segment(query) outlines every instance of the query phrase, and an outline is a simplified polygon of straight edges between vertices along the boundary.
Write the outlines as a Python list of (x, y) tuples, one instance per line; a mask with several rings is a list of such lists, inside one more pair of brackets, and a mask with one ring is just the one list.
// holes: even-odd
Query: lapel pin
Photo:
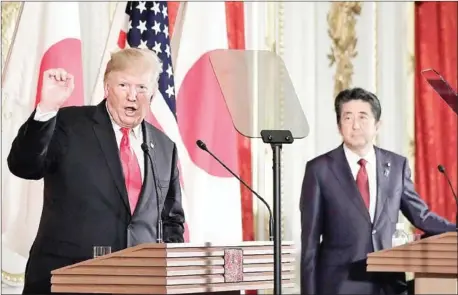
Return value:
[(155, 143), (151, 142), (150, 143), (151, 148), (154, 148), (154, 144)]
[(386, 166), (384, 170), (384, 176), (387, 177), (388, 177), (388, 176), (390, 172), (390, 166), (391, 166), (390, 162), (388, 162), (384, 165)]

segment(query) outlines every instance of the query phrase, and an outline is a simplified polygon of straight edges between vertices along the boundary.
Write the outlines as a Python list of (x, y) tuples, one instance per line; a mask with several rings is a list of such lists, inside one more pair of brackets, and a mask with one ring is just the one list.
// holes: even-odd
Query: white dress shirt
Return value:
[[(144, 167), (145, 169), (144, 160), (144, 153), (140, 145), (143, 143), (143, 136), (141, 130), (141, 124), (132, 129), (129, 135), (130, 145), (134, 152), (138, 160), (142, 178), (144, 181)], [(37, 105), (36, 112), (33, 120), (40, 121), (46, 121), (54, 117), (57, 113), (57, 111), (47, 112), (46, 113), (42, 112), (39, 105)], [(121, 131), (121, 127), (114, 122), (107, 108), (107, 111), (111, 120), (117, 142), (118, 150), (120, 149), (120, 143), (123, 135)]]
[(362, 157), (358, 155), (352, 151), (344, 144), (343, 146), (345, 155), (351, 170), (353, 176), (355, 180), (361, 166), (357, 163), (361, 158), (365, 159), (367, 162), (365, 166), (368, 175), (369, 187), (370, 198), (369, 211), (371, 222), (373, 222), (375, 214), (377, 194), (377, 189), (376, 166), (376, 159), (375, 150), (373, 147), (368, 153), (368, 154)]

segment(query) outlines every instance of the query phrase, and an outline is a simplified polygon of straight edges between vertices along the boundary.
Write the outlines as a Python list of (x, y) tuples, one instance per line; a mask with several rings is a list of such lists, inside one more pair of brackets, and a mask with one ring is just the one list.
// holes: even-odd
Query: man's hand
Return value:
[(74, 77), (63, 69), (57, 68), (59, 69), (49, 69), (43, 73), (43, 82), (41, 93), (40, 109), (44, 112), (58, 111), (59, 109), (71, 95), (73, 91), (74, 87)]

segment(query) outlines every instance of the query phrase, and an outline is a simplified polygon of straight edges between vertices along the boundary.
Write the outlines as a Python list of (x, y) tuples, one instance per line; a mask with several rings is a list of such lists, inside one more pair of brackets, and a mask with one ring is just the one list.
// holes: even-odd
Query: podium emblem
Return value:
[(224, 249), (224, 278), (226, 283), (235, 283), (243, 281), (243, 250), (238, 248), (234, 249)]

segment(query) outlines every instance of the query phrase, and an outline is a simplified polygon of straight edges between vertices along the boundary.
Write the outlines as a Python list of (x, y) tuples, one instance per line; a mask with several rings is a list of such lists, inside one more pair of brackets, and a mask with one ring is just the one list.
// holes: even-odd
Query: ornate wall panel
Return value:
[(3, 70), (7, 57), (8, 53), (13, 37), (16, 26), (17, 21), (20, 14), (22, 2), (1, 2), (1, 30), (2, 40), (1, 38), (2, 44), (2, 74)]
[(353, 63), (352, 59), (357, 56), (357, 43), (358, 39), (356, 35), (356, 27), (357, 17), (361, 12), (361, 2), (332, 2), (327, 18), (329, 27), (328, 34), (332, 41), (331, 52), (328, 56), (331, 66), (335, 65), (334, 88), (334, 97), (341, 91), (352, 86), (352, 78), (354, 71)]

